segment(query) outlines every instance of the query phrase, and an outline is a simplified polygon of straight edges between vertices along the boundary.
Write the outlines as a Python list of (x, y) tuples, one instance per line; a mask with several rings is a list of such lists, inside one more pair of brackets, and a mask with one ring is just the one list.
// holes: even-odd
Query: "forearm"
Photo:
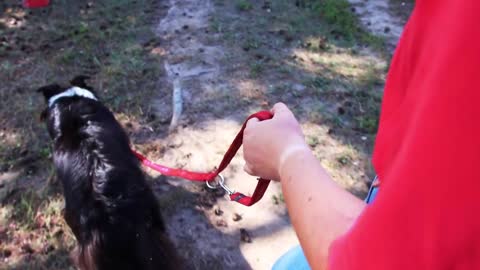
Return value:
[(331, 243), (338, 237), (346, 232), (365, 207), (365, 203), (340, 187), (334, 182), (309, 150), (297, 152), (289, 157), (282, 166), (280, 173), (282, 188), (291, 220), (306, 256), (312, 269), (326, 269), (327, 265), (328, 250)]

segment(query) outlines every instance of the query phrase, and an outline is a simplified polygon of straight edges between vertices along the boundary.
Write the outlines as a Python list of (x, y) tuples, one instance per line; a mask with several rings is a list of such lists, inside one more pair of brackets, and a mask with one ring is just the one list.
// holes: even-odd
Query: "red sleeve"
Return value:
[(406, 27), (392, 64), (386, 86), (379, 129), (374, 154), (374, 165), (381, 182), (379, 193), (374, 203), (368, 206), (348, 232), (330, 246), (329, 270), (382, 269), (480, 269), (480, 0), (417, 0), (415, 11)]

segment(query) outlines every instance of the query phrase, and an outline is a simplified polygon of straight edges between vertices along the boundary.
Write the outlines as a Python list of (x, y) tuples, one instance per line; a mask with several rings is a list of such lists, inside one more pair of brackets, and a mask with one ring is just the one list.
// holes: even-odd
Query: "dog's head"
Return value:
[(96, 94), (91, 86), (87, 85), (86, 81), (90, 78), (89, 76), (81, 75), (73, 78), (70, 82), (70, 86), (64, 86), (57, 84), (52, 84), (43, 86), (35, 90), (40, 93), (44, 96), (47, 107), (42, 112), (40, 118), (43, 122), (46, 118), (48, 113), (49, 108), (53, 106), (58, 100), (62, 98), (73, 97), (82, 97), (97, 100)]
[(42, 93), (46, 101), (48, 104), (52, 97), (54, 97), (73, 88), (77, 88), (85, 90), (89, 92), (90, 92), (95, 98), (96, 94), (91, 86), (87, 85), (86, 80), (90, 79), (90, 76), (80, 75), (75, 77), (70, 81), (70, 86), (62, 86), (58, 84), (52, 84), (44, 86), (41, 87), (37, 89), (37, 92)]

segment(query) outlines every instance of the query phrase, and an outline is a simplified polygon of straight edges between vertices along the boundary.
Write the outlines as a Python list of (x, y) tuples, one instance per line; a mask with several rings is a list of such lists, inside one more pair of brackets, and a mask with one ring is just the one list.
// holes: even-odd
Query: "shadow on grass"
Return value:
[[(213, 211), (217, 204), (217, 200), (224, 200), (225, 194), (222, 190), (214, 191), (207, 188), (202, 184), (176, 179), (168, 179), (176, 185), (169, 184), (167, 177), (160, 176), (152, 180), (152, 187), (158, 196), (160, 205), (166, 221), (169, 234), (175, 243), (177, 250), (184, 259), (187, 269), (252, 269), (245, 259), (240, 248), (241, 244), (245, 244), (242, 239), (241, 231), (226, 233), (221, 230), (229, 226), (229, 221), (222, 212), (213, 217), (207, 217), (207, 213)], [(270, 224), (263, 224), (256, 228), (250, 228), (247, 233), (254, 238), (260, 238), (288, 227), (288, 222), (277, 222)], [(223, 220), (223, 223), (211, 224), (214, 220)]]
[(10, 270), (42, 270), (57, 269), (74, 270), (71, 260), (69, 256), (69, 251), (64, 249), (60, 249), (49, 252), (46, 254), (42, 254), (24, 255), (20, 261), (14, 264), (1, 269)]

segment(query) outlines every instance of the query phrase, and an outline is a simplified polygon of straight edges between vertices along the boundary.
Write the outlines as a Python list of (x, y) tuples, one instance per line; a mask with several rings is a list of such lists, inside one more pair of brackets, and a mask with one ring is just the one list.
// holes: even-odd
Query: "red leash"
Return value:
[[(212, 185), (208, 183), (215, 179), (229, 164), (241, 146), (243, 141), (243, 134), (247, 121), (252, 118), (257, 118), (261, 121), (271, 119), (274, 115), (268, 111), (261, 111), (249, 116), (245, 122), (224, 156), (224, 157), (217, 169), (207, 173), (194, 172), (181, 169), (170, 168), (153, 162), (149, 160), (144, 156), (132, 149), (133, 152), (144, 165), (154, 170), (159, 172), (163, 175), (177, 177), (193, 181), (198, 181), (207, 182), (207, 185), (212, 188)], [(224, 185), (223, 181), (223, 177), (221, 177), (219, 183), (214, 188), (219, 186), (228, 192), (230, 199), (246, 206), (251, 206), (260, 200), (263, 196), (270, 182), (270, 180), (259, 178), (253, 195), (250, 197), (238, 192), (233, 192)]]
[(31, 8), (37, 8), (44, 7), (48, 6), (50, 1), (48, 0), (23, 0), (23, 3), (24, 7)]

